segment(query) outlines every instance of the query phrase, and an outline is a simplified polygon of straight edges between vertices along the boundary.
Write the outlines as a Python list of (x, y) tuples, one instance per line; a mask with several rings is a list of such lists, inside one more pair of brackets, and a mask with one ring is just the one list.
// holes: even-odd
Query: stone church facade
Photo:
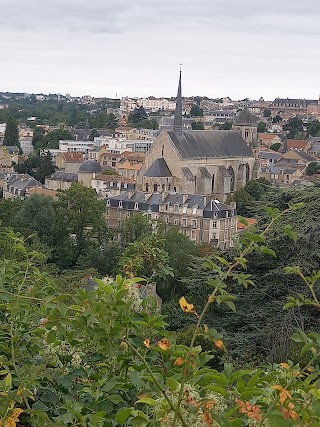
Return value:
[[(181, 72), (180, 74), (177, 101), (177, 105), (174, 124), (174, 130), (162, 130), (151, 148), (150, 152), (146, 154), (145, 162), (138, 176), (138, 185), (142, 191), (151, 192), (172, 191), (180, 193), (208, 195), (223, 202), (227, 199), (228, 195), (241, 188), (254, 177), (255, 157), (251, 150), (252, 144), (255, 135), (253, 130), (246, 142), (238, 129), (232, 131), (214, 130), (201, 131), (197, 130), (182, 130)], [(251, 130), (255, 126), (251, 125)]]

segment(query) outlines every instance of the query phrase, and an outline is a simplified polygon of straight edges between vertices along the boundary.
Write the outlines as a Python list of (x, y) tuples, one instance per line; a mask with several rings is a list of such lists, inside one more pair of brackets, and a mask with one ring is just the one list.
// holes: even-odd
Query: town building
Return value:
[(273, 133), (259, 133), (258, 136), (258, 141), (260, 144), (269, 148), (272, 145), (276, 143), (282, 143), (282, 140), (280, 135)]
[(169, 226), (175, 226), (184, 234), (196, 243), (209, 243), (221, 249), (227, 249), (233, 246), (233, 238), (237, 232), (237, 223), (235, 206), (228, 206), (215, 200), (203, 195), (178, 193), (174, 192), (150, 193), (137, 191), (132, 194), (126, 192), (113, 197), (107, 197), (106, 219), (110, 228), (116, 229), (121, 226), (123, 222), (134, 215), (139, 212), (145, 214), (152, 220), (160, 220)]
[(80, 167), (78, 171), (78, 182), (81, 182), (84, 186), (89, 187), (91, 187), (92, 180), (97, 176), (95, 175), (101, 175), (102, 173), (102, 169), (99, 163), (95, 161), (92, 161), (88, 160), (84, 162), (83, 162)]
[(109, 197), (116, 196), (123, 193), (133, 193), (136, 189), (136, 185), (135, 181), (127, 178), (123, 176), (119, 175), (99, 174), (101, 175), (94, 176), (91, 181), (91, 187), (96, 190), (97, 193), (100, 197), (105, 198)]
[(56, 171), (52, 176), (46, 177), (45, 181), (45, 185), (48, 189), (56, 191), (57, 190), (66, 190), (70, 188), (72, 184), (73, 183), (78, 181), (78, 174), (76, 173), (61, 171)]
[(246, 142), (238, 131), (202, 130), (184, 130), (182, 116), (181, 71), (180, 74), (173, 130), (162, 130), (146, 156), (145, 162), (138, 177), (138, 188), (147, 192), (170, 191), (187, 194), (197, 194), (212, 195), (216, 199), (224, 202), (228, 195), (241, 188), (254, 176), (254, 168), (257, 167), (253, 153)]
[(32, 188), (45, 188), (45, 186), (35, 179), (28, 174), (24, 174), (12, 173), (6, 178), (3, 184), (3, 199), (14, 198), (24, 198), (28, 190)]
[(81, 165), (84, 161), (84, 156), (82, 153), (78, 152), (60, 152), (56, 154), (55, 159), (55, 164), (59, 170), (61, 170), (67, 172), (77, 173)]
[(32, 138), (30, 137), (20, 137), (19, 139), (19, 143), (23, 154), (28, 156), (34, 152), (34, 148), (32, 142)]

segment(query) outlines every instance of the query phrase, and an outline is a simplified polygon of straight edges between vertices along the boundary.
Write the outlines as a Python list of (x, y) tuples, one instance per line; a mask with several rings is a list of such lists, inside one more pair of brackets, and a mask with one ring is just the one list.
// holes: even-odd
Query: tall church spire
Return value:
[(176, 102), (176, 106), (174, 120), (174, 130), (177, 134), (182, 135), (183, 124), (182, 123), (182, 97), (181, 78), (181, 66), (180, 68), (180, 72), (178, 89)]

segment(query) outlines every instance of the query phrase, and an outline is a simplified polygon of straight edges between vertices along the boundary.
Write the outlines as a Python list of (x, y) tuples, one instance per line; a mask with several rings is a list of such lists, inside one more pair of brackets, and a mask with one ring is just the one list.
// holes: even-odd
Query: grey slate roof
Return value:
[(250, 112), (248, 108), (249, 107), (245, 107), (234, 120), (235, 124), (251, 124), (256, 125), (258, 122), (258, 118), (252, 114)]
[(3, 146), (10, 154), (14, 154), (19, 152), (19, 151), (18, 147), (14, 146)]
[(194, 176), (191, 171), (188, 167), (182, 167), (182, 171), (185, 177), (190, 181), (194, 181)]
[(78, 177), (77, 173), (73, 173), (61, 171), (57, 171), (48, 179), (62, 180), (68, 182), (76, 182), (78, 181)]
[(144, 176), (149, 177), (171, 177), (172, 175), (167, 165), (166, 161), (162, 158), (157, 158), (152, 164), (145, 173)]
[(214, 131), (207, 130), (183, 131), (182, 136), (173, 131), (168, 130), (168, 134), (182, 158), (216, 158), (249, 157), (253, 157), (253, 154), (239, 133), (236, 131), (212, 130)]
[(202, 167), (199, 168), (201, 173), (204, 178), (211, 178), (212, 176), (207, 169), (208, 168)]
[(279, 159), (281, 157), (281, 153), (276, 152), (272, 152), (260, 151), (259, 156), (260, 158), (265, 159)]
[(80, 173), (101, 173), (102, 171), (102, 169), (100, 165), (97, 161), (92, 161), (88, 160), (84, 162), (83, 162), (80, 167), (79, 170)]

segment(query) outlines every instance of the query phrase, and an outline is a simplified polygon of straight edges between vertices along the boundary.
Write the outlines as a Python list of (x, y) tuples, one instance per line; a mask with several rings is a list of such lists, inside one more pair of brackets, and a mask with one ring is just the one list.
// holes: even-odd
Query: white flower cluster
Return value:
[[(184, 389), (185, 390), (183, 399), (181, 403), (181, 414), (184, 419), (188, 421), (188, 425), (195, 427), (207, 427), (208, 423), (203, 416), (204, 413), (202, 408), (208, 404), (208, 411), (213, 414), (222, 415), (227, 409), (227, 405), (224, 398), (219, 394), (212, 391), (207, 391), (205, 396), (201, 396), (199, 388), (195, 385), (185, 384)], [(174, 413), (170, 408), (168, 403), (163, 396), (156, 399), (157, 405), (152, 409), (159, 420), (160, 417), (161, 425), (171, 426), (174, 418)], [(171, 392), (167, 392), (168, 396), (174, 405), (177, 404), (178, 396), (177, 398), (177, 393), (173, 395)], [(220, 424), (212, 420), (212, 426), (219, 426)], [(178, 420), (176, 426), (182, 426), (180, 420)]]

